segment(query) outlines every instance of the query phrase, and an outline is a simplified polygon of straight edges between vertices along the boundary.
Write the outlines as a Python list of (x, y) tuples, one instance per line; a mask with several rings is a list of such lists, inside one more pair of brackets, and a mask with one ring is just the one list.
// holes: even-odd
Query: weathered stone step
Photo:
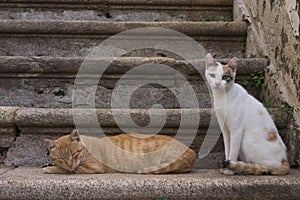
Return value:
[[(98, 134), (99, 129), (98, 125), (98, 121), (103, 132), (109, 135), (114, 135), (124, 132), (133, 132), (153, 134), (159, 133), (179, 137), (185, 141), (186, 138), (194, 137), (191, 146), (197, 153), (201, 146), (210, 124), (211, 114), (211, 109), (154, 109), (150, 111), (146, 109), (96, 109), (95, 114), (96, 118), (93, 122), (93, 109), (54, 109), (32, 108), (12, 108), (2, 107), (0, 114), (0, 129), (4, 133), (10, 133), (3, 136), (0, 144), (10, 140), (9, 148), (5, 162), (6, 165), (11, 166), (33, 165), (34, 166), (40, 165), (50, 161), (45, 147), (43, 144), (43, 138), (56, 138), (62, 135), (68, 134), (75, 128), (74, 119), (76, 119), (76, 127), (80, 130), (82, 134)], [(224, 155), (221, 137), (212, 152), (213, 153), (205, 157), (203, 163), (201, 160), (197, 161), (196, 167), (207, 168), (215, 168), (222, 159)], [(276, 125), (280, 130), (281, 135), (285, 138), (285, 131), (289, 118), (289, 114), (279, 109), (269, 110), (274, 116)], [(132, 119), (140, 128), (133, 129), (127, 120)], [(119, 119), (117, 124), (115, 120), (116, 115)], [(149, 114), (151, 112), (151, 122)], [(75, 113), (75, 118), (72, 114)]]
[[(114, 60), (106, 70), (105, 74), (109, 79), (109, 75), (122, 75), (137, 66), (147, 63), (151, 63), (167, 65), (185, 75), (199, 75), (199, 71), (193, 67), (192, 63), (201, 63), (204, 67), (204, 59), (190, 61), (184, 60), (179, 60), (174, 58), (162, 57), (131, 57), (109, 58), (101, 58), (69, 57), (51, 57), (43, 56), (39, 57), (33, 56), (34, 57), (18, 56), (0, 56), (0, 77), (5, 78), (27, 78), (31, 77), (60, 78), (75, 78), (83, 62), (88, 60), (96, 63)], [(239, 63), (239, 68), (237, 72), (237, 79), (245, 78), (253, 73), (263, 72), (268, 63), (267, 59), (259, 58), (250, 59), (244, 58), (240, 58)], [(153, 73), (164, 74), (159, 71), (145, 71), (145, 74), (154, 75)], [(94, 71), (88, 71), (92, 77), (93, 74), (98, 72), (96, 67)], [(229, 58), (225, 59), (218, 59), (219, 62), (228, 62)], [(98, 66), (99, 69), (102, 66)]]
[[(83, 118), (89, 118), (95, 110), (86, 108), (78, 109), (67, 109), (31, 108), (20, 108), (15, 112), (14, 121), (18, 128), (23, 133), (37, 133), (41, 134), (46, 133), (57, 133), (68, 134), (74, 127), (74, 120), (73, 113), (75, 113)], [(150, 124), (149, 109), (96, 109), (95, 112), (99, 122), (102, 128), (109, 128), (121, 126), (124, 127), (129, 127), (126, 119), (128, 112), (137, 125), (144, 126)], [(151, 114), (153, 118), (164, 119), (163, 115), (168, 115), (164, 127), (167, 128), (178, 128), (182, 121), (181, 117), (186, 116), (191, 119), (185, 121), (185, 128), (192, 127), (195, 122), (194, 116), (200, 116), (199, 128), (207, 128), (209, 125), (211, 113), (211, 109), (201, 109), (151, 109)], [(278, 128), (285, 128), (288, 122), (288, 113), (278, 110), (271, 109), (270, 111), (274, 118), (276, 124)], [(84, 120), (84, 127), (92, 128), (96, 128), (93, 120)], [(117, 115), (125, 120), (119, 121), (117, 125), (114, 119), (114, 115)], [(154, 127), (160, 126), (160, 122), (156, 122), (159, 124), (153, 124)]]
[[(0, 40), (1, 44), (0, 51), (1, 56), (58, 56), (86, 56), (90, 50), (96, 46), (102, 41), (113, 35), (135, 28), (156, 27), (171, 29), (178, 31), (191, 37), (200, 43), (205, 49), (208, 52), (214, 53), (218, 58), (229, 58), (234, 55), (240, 57), (244, 57), (244, 50), (247, 33), (247, 25), (242, 22), (115, 22), (93, 21), (53, 21), (45, 20), (37, 21), (15, 20), (0, 20)], [(172, 42), (178, 38), (174, 38), (169, 35), (156, 35), (152, 32), (151, 38), (148, 34), (134, 35), (134, 34), (124, 37), (127, 41), (136, 40), (144, 41), (146, 47), (147, 41), (157, 37), (159, 41)], [(129, 55), (144, 56), (152, 56), (146, 51), (140, 52), (133, 52)], [(173, 48), (168, 51), (172, 52)]]
[[(71, 105), (74, 86), (74, 81), (81, 64), (85, 59), (82, 57), (33, 57), (11, 56), (2, 56), (0, 59), (0, 92), (11, 94), (0, 99), (0, 105), (5, 106), (49, 107), (65, 107)], [(190, 63), (202, 62), (202, 60), (187, 61), (161, 57), (120, 57), (113, 62), (107, 69), (99, 82), (96, 94), (96, 105), (102, 107), (111, 107), (111, 102), (112, 94), (117, 83), (124, 74), (135, 67), (146, 63), (167, 65), (185, 77), (186, 81), (173, 74), (169, 74), (164, 71), (143, 70), (142, 74), (133, 75), (129, 76), (124, 91), (128, 91), (128, 87), (133, 87), (137, 84), (137, 80), (142, 80), (146, 79), (167, 84), (168, 88), (156, 85), (147, 85), (136, 90), (132, 97), (130, 104), (132, 108), (147, 108), (156, 103), (163, 104), (165, 108), (176, 108), (180, 107), (176, 98), (176, 95), (181, 92), (186, 85), (182, 83), (188, 82), (193, 88), (199, 103), (199, 107), (211, 107), (211, 99), (206, 85), (199, 73)], [(237, 82), (245, 80), (251, 80), (251, 74), (263, 72), (268, 63), (266, 59), (240, 59)], [(249, 84), (246, 88), (251, 94), (258, 97), (261, 90), (253, 88)], [(84, 74), (86, 79), (91, 79), (98, 73), (98, 67), (94, 71), (89, 71)], [(92, 61), (110, 60), (112, 58), (100, 58)], [(185, 102), (190, 102), (190, 98), (187, 96)], [(219, 60), (227, 62), (228, 58)], [(176, 91), (173, 94), (170, 90)]]
[(62, 175), (56, 175), (42, 174), (41, 168), (27, 168), (21, 167), (14, 169), (0, 169), (0, 198), (10, 200), (22, 199), (27, 200), (43, 199), (48, 200), (60, 200), (76, 199), (80, 200), (97, 199), (108, 199), (115, 200), (126, 199), (130, 200), (143, 199), (147, 200), (166, 199), (183, 200), (181, 199), (210, 200), (241, 199), (245, 200), (286, 199), (295, 200), (300, 198), (300, 170), (291, 170), (291, 174), (284, 176), (225, 176), (220, 174), (218, 170), (195, 170), (191, 173), (168, 175), (145, 175), (123, 174)]
[(156, 0), (152, 1), (144, 0), (94, 0), (90, 1), (80, 0), (66, 0), (58, 1), (54, 0), (44, 1), (39, 0), (37, 1), (17, 0), (10, 1), (6, 0), (0, 0), (0, 19), (42, 20), (79, 20), (124, 21), (199, 21), (232, 20), (233, 10), (233, 0), (211, 0), (207, 1), (197, 0), (190, 1), (170, 0)]

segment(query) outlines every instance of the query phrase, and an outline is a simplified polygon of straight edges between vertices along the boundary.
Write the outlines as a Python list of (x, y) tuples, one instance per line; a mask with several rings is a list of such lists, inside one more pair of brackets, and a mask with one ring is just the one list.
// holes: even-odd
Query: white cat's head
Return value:
[(223, 65), (220, 63), (215, 61), (213, 57), (212, 57), (210, 53), (209, 52), (206, 56), (206, 68), (205, 75), (208, 82), (208, 83), (212, 89), (225, 89), (230, 87), (234, 82), (236, 74), (236, 72), (238, 64), (238, 58), (235, 57), (230, 60), (227, 65)]

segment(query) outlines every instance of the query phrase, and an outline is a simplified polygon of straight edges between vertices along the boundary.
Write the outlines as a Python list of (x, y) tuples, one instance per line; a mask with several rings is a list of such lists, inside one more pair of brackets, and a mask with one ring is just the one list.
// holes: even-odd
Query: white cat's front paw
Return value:
[(233, 171), (229, 169), (225, 169), (223, 168), (219, 171), (221, 171), (221, 174), (226, 175), (234, 175), (235, 174), (234, 171)]

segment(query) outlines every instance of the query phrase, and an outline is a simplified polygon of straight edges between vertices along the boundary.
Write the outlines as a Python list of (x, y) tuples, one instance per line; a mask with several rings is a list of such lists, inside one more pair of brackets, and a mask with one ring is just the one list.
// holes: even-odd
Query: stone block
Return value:
[[(32, 21), (4, 20), (0, 22), (0, 30), (1, 34), (6, 35), (16, 34), (20, 37), (1, 37), (0, 41), (2, 44), (0, 50), (0, 55), (5, 56), (9, 55), (20, 56), (41, 56), (45, 55), (50, 56), (85, 56), (89, 53), (91, 49), (110, 36), (117, 34), (130, 29), (145, 27), (161, 27), (178, 31), (191, 37), (198, 41), (208, 51), (214, 53), (221, 58), (236, 56), (243, 57), (244, 53), (244, 46), (246, 38), (246, 32), (247, 26), (242, 22), (154, 22), (119, 22), (83, 21), (62, 21), (46, 20)], [(131, 38), (127, 38), (130, 43), (132, 38), (135, 40), (140, 39), (143, 41), (150, 38), (147, 36), (135, 36)], [(169, 37), (164, 37), (160, 36), (160, 40), (172, 42)]]
[(14, 123), (14, 112), (18, 109), (15, 107), (0, 107), (0, 125), (1, 127), (5, 127), (12, 126)]
[(0, 4), (0, 18), (8, 20), (71, 20), (116, 21), (185, 21), (228, 20), (232, 20), (232, 0), (223, 0), (197, 1), (187, 2), (179, 0), (165, 1), (167, 0), (156, 0), (152, 1), (144, 0), (133, 0), (129, 1), (119, 0), (91, 0), (87, 2), (86, 0), (63, 0), (59, 1), (53, 0), (45, 1), (37, 1), (20, 0), (11, 2)]
[(14, 117), (15, 113), (18, 108), (16, 107), (0, 107), (0, 147), (5, 148), (7, 148), (11, 146), (15, 139), (17, 134), (16, 129), (14, 122)]
[(284, 176), (224, 176), (217, 170), (209, 170), (205, 169), (199, 170), (195, 170), (189, 173), (161, 175), (148, 175), (126, 174), (114, 173), (116, 174), (76, 174), (70, 175), (48, 174), (43, 174), (41, 168), (23, 167), (18, 168), (7, 172), (0, 176), (0, 196), (4, 199), (20, 199), (24, 200), (41, 199), (50, 199), (64, 200), (79, 199), (83, 200), (90, 199), (97, 199), (102, 200), (106, 199), (115, 200), (125, 199), (129, 200), (144, 199), (142, 200), (165, 199), (169, 199), (180, 200), (184, 199), (195, 200), (217, 200), (239, 199), (248, 200), (283, 199), (296, 200), (300, 198), (300, 174), (299, 170), (291, 170), (291, 174)]
[(5, 165), (10, 166), (41, 166), (44, 164), (52, 162), (47, 154), (47, 150), (43, 143), (43, 139), (46, 138), (53, 139), (58, 137), (62, 135), (54, 134), (21, 134), (21, 136), (17, 138), (13, 145), (10, 147), (7, 153), (7, 156), (5, 160)]
[(13, 127), (0, 127), (0, 147), (7, 148), (11, 146), (15, 140), (16, 138), (16, 129)]
[[(0, 93), (9, 93), (10, 95), (4, 96), (0, 100), (0, 104), (9, 106), (42, 107), (71, 107), (74, 85), (74, 81), (81, 62), (85, 59), (82, 57), (78, 58), (46, 57), (36, 57), (32, 58), (17, 56), (18, 57), (7, 56), (0, 60), (0, 76), (6, 77), (0, 79)], [(177, 108), (186, 106), (179, 106), (177, 100), (176, 95), (186, 89), (187, 83), (190, 84), (199, 102), (199, 107), (206, 108), (211, 107), (211, 101), (207, 87), (202, 77), (198, 74), (196, 69), (184, 60), (177, 60), (170, 58), (166, 58), (154, 57), (150, 58), (142, 57), (122, 57), (110, 65), (100, 81), (92, 84), (98, 84), (95, 97), (95, 103), (97, 107), (110, 108), (111, 104), (112, 94), (115, 90), (115, 86), (122, 76), (129, 70), (133, 69), (135, 66), (147, 63), (155, 63), (164, 64), (169, 66), (176, 70), (188, 80), (186, 81), (167, 74), (159, 75), (162, 80), (154, 78), (150, 71), (141, 77), (130, 77), (119, 87), (125, 87), (121, 91), (125, 93), (130, 89), (134, 87), (136, 83), (142, 79), (157, 82), (162, 82), (168, 86), (164, 87), (157, 84), (153, 85), (148, 84), (135, 90), (130, 100), (130, 108), (148, 108), (154, 104), (160, 103), (166, 108)], [(266, 59), (240, 59), (237, 81), (248, 79), (250, 73), (263, 71), (266, 64)], [(85, 98), (92, 93), (93, 86), (89, 85), (83, 80), (81, 93), (76, 93), (76, 98), (80, 97)], [(97, 69), (87, 72), (88, 79), (95, 74)], [(190, 101), (189, 95), (185, 95), (184, 102), (188, 105)], [(247, 89), (252, 95), (256, 95), (257, 91)], [(227, 62), (229, 59), (223, 59), (219, 61)], [(77, 84), (76, 88), (80, 88), (81, 84)], [(11, 96), (18, 96), (18, 98), (11, 98)], [(122, 97), (122, 93), (118, 96)], [(151, 71), (153, 73), (160, 73)]]

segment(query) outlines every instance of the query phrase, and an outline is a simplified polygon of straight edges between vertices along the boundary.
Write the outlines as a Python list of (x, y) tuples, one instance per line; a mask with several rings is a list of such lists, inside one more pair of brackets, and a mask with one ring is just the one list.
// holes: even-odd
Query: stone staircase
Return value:
[(280, 177), (270, 176), (224, 176), (215, 170), (195, 170), (193, 173), (173, 175), (158, 175), (160, 176), (148, 175), (109, 174), (77, 175), (43, 175), (40, 169), (23, 167), (8, 171), (0, 170), (1, 178), (0, 182), (1, 192), (1, 199), (56, 199), (60, 200), (71, 199), (110, 199), (114, 200), (125, 199), (178, 199), (176, 200), (188, 199), (197, 200), (202, 199), (206, 200), (215, 199), (241, 199), (245, 200), (260, 199), (288, 199), (295, 200), (299, 199), (299, 183), (300, 175), (298, 170), (292, 170), (290, 175)]
[[(115, 35), (134, 28), (155, 27), (176, 30), (192, 38), (204, 47), (207, 52), (211, 52), (219, 61), (226, 62), (235, 55), (240, 58), (237, 81), (244, 84), (249, 93), (259, 98), (262, 91), (252, 83), (255, 75), (261, 76), (268, 64), (267, 58), (245, 58), (247, 32), (247, 23), (233, 20), (233, 0), (194, 0), (189, 2), (177, 0), (135, 0), (131, 1), (121, 0), (38, 0), (34, 1), (20, 0), (0, 0), (0, 95), (0, 158), (0, 167), (0, 199), (216, 199), (261, 199), (300, 198), (300, 176), (298, 170), (293, 170), (291, 175), (283, 177), (255, 177), (251, 176), (241, 177), (225, 177), (217, 173), (218, 163), (224, 159), (222, 137), (208, 156), (197, 160), (193, 173), (178, 175), (148, 176), (116, 174), (100, 175), (43, 175), (39, 167), (50, 161), (43, 143), (44, 138), (53, 138), (70, 133), (75, 126), (72, 105), (72, 98), (75, 79), (78, 71), (88, 55), (98, 44)], [(166, 122), (160, 133), (174, 136), (177, 132), (184, 112), (190, 116), (200, 116), (197, 134), (191, 145), (197, 153), (202, 144), (211, 120), (211, 101), (208, 89), (202, 77), (190, 62), (173, 53), (172, 49), (166, 51), (159, 49), (138, 49), (113, 60), (98, 83), (95, 97), (96, 115), (104, 132), (108, 135), (121, 134), (120, 124), (115, 122), (114, 114), (126, 118), (127, 110), (134, 122), (141, 126), (147, 126), (151, 121), (149, 110), (154, 104), (161, 104), (166, 109), (151, 109), (151, 117), (162, 118), (167, 114)], [(189, 106), (189, 97), (183, 98), (186, 106), (181, 106), (176, 98), (185, 85), (175, 76), (163, 76), (167, 81), (168, 87), (148, 84), (136, 90), (130, 99), (129, 110), (122, 107), (111, 108), (111, 100), (117, 82), (122, 76), (133, 68), (147, 63), (166, 65), (180, 72), (190, 83), (197, 97), (199, 106), (195, 107)], [(284, 140), (285, 128), (288, 123), (288, 114), (282, 110), (270, 109)], [(159, 71), (151, 71), (141, 76), (133, 76), (132, 80), (153, 79), (158, 75), (162, 77)], [(161, 40), (173, 42), (169, 36), (158, 35)], [(84, 124), (88, 131), (93, 131), (93, 124)], [(88, 112), (92, 108), (85, 105), (84, 109)], [(102, 57), (98, 60), (111, 60), (111, 58)], [(195, 63), (204, 62), (199, 58)], [(93, 72), (89, 72), (88, 77), (92, 77)], [(151, 133), (149, 128), (144, 131)], [(122, 126), (127, 126), (124, 120)]]

